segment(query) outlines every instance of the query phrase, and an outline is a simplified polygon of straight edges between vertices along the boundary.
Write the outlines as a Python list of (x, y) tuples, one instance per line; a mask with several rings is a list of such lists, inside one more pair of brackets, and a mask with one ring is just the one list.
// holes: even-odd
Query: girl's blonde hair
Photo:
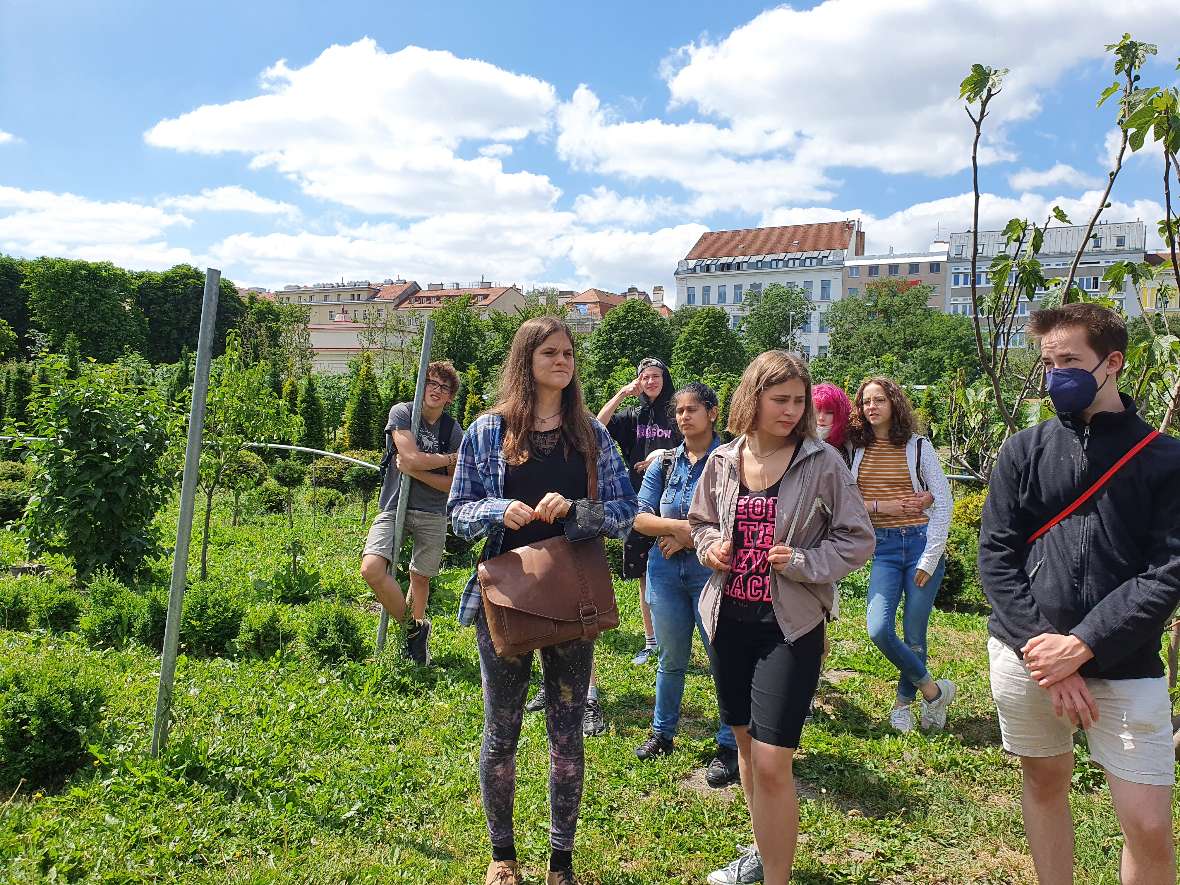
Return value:
[(797, 378), (803, 382), (806, 394), (805, 412), (792, 432), (792, 436), (816, 438), (816, 419), (812, 393), (812, 382), (805, 361), (784, 350), (771, 350), (760, 354), (747, 366), (731, 399), (726, 430), (733, 436), (748, 434), (757, 427), (759, 398), (766, 389)]

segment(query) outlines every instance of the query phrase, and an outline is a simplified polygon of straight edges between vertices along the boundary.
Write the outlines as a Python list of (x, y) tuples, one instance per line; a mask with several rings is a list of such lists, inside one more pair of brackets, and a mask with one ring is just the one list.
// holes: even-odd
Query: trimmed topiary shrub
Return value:
[(946, 550), (946, 570), (936, 603), (942, 608), (987, 609), (988, 604), (981, 588), (978, 570), (978, 541), (983, 507), (987, 494), (986, 490), (963, 496), (954, 503)]
[(285, 652), (297, 637), (298, 631), (298, 620), (294, 611), (286, 606), (272, 603), (265, 603), (248, 609), (242, 619), (240, 631), (236, 641), (236, 647), (240, 653), (247, 656), (266, 659)]
[(181, 618), (180, 642), (186, 653), (201, 656), (219, 656), (229, 652), (240, 631), (243, 612), (243, 605), (239, 596), (223, 588), (206, 583), (200, 583), (186, 591)]
[(23, 481), (6, 480), (0, 479), (0, 525), (12, 523), (21, 520), (32, 493), (29, 485)]
[(80, 631), (90, 644), (100, 647), (117, 648), (136, 637), (146, 609), (144, 600), (119, 581), (109, 569), (99, 569), (92, 578), (88, 587), (90, 602), (89, 609), (80, 621)]
[(265, 513), (280, 514), (286, 512), (286, 491), (273, 479), (269, 478), (249, 495)]
[(105, 696), (98, 680), (53, 657), (43, 657), (29, 660), (0, 669), (0, 785), (9, 790), (23, 779), (31, 787), (55, 788), (89, 759), (87, 749), (90, 733), (99, 721)]
[(10, 630), (19, 631), (28, 630), (31, 623), (32, 603), (29, 581), (17, 578), (5, 577), (0, 580), (0, 627)]
[(140, 619), (136, 629), (136, 639), (159, 652), (163, 648), (170, 591), (169, 587), (154, 587), (143, 594), (143, 604)]
[(308, 488), (303, 496), (304, 503), (310, 509), (325, 512), (335, 512), (345, 505), (345, 497), (333, 488)]
[(333, 489), (343, 494), (349, 490), (349, 484), (346, 476), (349, 469), (353, 466), (348, 462), (335, 458), (325, 456), (317, 459), (311, 464), (308, 480), (315, 487)]
[(304, 646), (312, 658), (318, 662), (330, 664), (363, 659), (366, 653), (365, 632), (365, 623), (357, 611), (339, 603), (324, 601), (308, 608), (301, 632)]
[(33, 583), (32, 604), (32, 622), (34, 626), (55, 633), (65, 633), (75, 629), (83, 608), (82, 598), (72, 590), (54, 585), (47, 581), (39, 580)]
[(0, 461), (0, 483), (11, 482), (26, 484), (31, 480), (32, 474), (32, 470), (31, 466), (19, 461)]

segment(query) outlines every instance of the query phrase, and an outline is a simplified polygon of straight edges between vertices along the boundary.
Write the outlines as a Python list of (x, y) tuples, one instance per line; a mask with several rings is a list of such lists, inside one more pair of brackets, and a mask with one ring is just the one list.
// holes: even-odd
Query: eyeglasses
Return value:
[(427, 380), (425, 384), (425, 389), (429, 390), (433, 389), (439, 392), (446, 393), (450, 393), (451, 391), (450, 385), (438, 382), (434, 380)]

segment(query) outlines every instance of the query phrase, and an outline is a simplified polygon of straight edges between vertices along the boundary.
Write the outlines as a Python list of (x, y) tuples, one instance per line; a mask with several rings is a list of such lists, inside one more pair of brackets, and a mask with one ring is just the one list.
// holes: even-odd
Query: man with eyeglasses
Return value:
[[(436, 361), (429, 364), (417, 439), (411, 432), (413, 402), (392, 405), (385, 429), (389, 445), (396, 454), (386, 470), (379, 499), (378, 513), (369, 531), (360, 572), (392, 619), (400, 623), (410, 609), (405, 631), (405, 653), (412, 661), (424, 667), (430, 663), (428, 641), (431, 625), (426, 616), (431, 580), (440, 570), (447, 530), (446, 504), (463, 432), (458, 422), (444, 411), (458, 390), (459, 376), (450, 361)], [(412, 479), (403, 533), (414, 540), (410, 566), (409, 604), (392, 573), (398, 551), (393, 549), (396, 511), (402, 476)]]

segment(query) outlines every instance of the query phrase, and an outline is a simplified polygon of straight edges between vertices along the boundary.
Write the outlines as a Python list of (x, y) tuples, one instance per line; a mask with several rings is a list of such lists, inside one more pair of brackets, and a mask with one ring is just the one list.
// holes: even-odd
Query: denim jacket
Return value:
[(693, 464), (687, 458), (684, 442), (672, 450), (675, 458), (665, 486), (663, 458), (658, 459), (647, 468), (639, 494), (639, 512), (657, 515), (665, 519), (686, 520), (694, 491), (708, 457), (720, 444), (720, 438), (715, 434), (706, 453)]

